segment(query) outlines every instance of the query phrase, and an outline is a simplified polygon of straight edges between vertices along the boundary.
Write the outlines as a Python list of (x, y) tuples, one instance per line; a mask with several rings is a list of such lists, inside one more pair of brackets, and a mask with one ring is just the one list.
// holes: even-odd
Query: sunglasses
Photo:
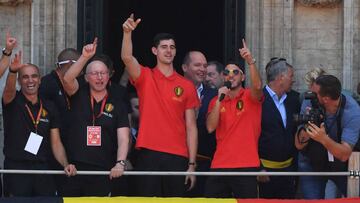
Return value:
[(75, 60), (64, 60), (66, 61), (61, 61), (54, 63), (59, 67), (62, 65), (70, 63), (74, 63), (77, 61)]
[(230, 73), (234, 75), (238, 75), (238, 74), (242, 73), (242, 71), (237, 69), (232, 69), (228, 70), (230, 69), (226, 69), (224, 70), (223, 71), (223, 75), (227, 76), (231, 74)]

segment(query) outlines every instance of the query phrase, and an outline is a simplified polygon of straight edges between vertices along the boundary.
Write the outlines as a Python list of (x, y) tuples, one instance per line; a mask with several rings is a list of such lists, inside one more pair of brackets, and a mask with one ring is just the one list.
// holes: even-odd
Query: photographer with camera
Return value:
[[(307, 98), (303, 104), (301, 110), (301, 114), (298, 120), (301, 125), (298, 131), (295, 141), (296, 148), (301, 151), (299, 157), (303, 162), (307, 160), (309, 167), (305, 170), (303, 167), (298, 169), (305, 171), (347, 171), (347, 162), (352, 152), (353, 147), (358, 140), (360, 127), (357, 123), (360, 123), (360, 110), (358, 105), (352, 97), (341, 94), (341, 83), (335, 76), (329, 75), (322, 75), (317, 78), (310, 89), (314, 94), (308, 94)], [(329, 179), (333, 180), (344, 196), (346, 193), (346, 187), (347, 177), (343, 176), (329, 177), (308, 177), (302, 176), (300, 180), (302, 190), (305, 199), (320, 199), (324, 198), (326, 182)]]

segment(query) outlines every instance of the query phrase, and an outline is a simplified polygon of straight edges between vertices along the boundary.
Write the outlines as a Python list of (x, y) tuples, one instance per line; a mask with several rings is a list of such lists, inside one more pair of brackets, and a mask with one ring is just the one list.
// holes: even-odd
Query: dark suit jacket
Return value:
[(198, 154), (210, 157), (212, 157), (215, 150), (216, 142), (215, 133), (213, 133), (209, 134), (206, 128), (206, 117), (208, 109), (209, 104), (212, 98), (214, 98), (217, 94), (217, 90), (204, 86), (204, 89), (202, 90), (200, 99), (201, 101), (201, 106), (200, 106), (197, 120), (198, 134)]
[(286, 128), (284, 127), (280, 113), (275, 105), (273, 100), (266, 89), (265, 87), (263, 90), (265, 98), (262, 108), (262, 128), (261, 135), (259, 141), (259, 154), (260, 158), (261, 158), (273, 161), (284, 161), (292, 157), (296, 160), (297, 151), (295, 147), (294, 140), (296, 130), (296, 126), (293, 120), (293, 115), (299, 113), (301, 105), (299, 101), (299, 93), (293, 90), (287, 94), (287, 98), (284, 102), (286, 111), (287, 119), (287, 123)]

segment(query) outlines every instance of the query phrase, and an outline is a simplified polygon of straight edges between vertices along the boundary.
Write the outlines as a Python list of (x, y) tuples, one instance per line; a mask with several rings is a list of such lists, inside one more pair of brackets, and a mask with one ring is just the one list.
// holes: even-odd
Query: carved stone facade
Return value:
[[(322, 67), (328, 72), (337, 76), (342, 82), (344, 88), (350, 90), (356, 90), (356, 86), (359, 81), (359, 75), (360, 57), (358, 49), (360, 41), (360, 1), (354, 0), (349, 0), (333, 1), (327, 1), (335, 3), (331, 7), (303, 6), (304, 1), (296, 0), (261, 0), (257, 1), (247, 0), (246, 16), (249, 16), (246, 25), (246, 34), (249, 45), (253, 50), (254, 54), (258, 56), (260, 69), (264, 66), (271, 57), (277, 56), (286, 58), (295, 68), (295, 74), (296, 82), (293, 89), (302, 90), (306, 88), (303, 79), (304, 74), (314, 67), (318, 66)], [(260, 71), (264, 76), (264, 69)]]
[(296, 0), (300, 3), (305, 6), (314, 7), (322, 8), (325, 7), (334, 7), (338, 5), (338, 4), (342, 2), (342, 0)]

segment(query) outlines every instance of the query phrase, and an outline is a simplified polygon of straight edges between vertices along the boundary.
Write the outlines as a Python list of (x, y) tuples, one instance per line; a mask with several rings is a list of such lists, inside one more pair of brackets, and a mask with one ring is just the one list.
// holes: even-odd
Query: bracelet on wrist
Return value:
[(189, 161), (188, 166), (196, 166), (196, 163), (194, 162), (190, 162)]
[(123, 166), (124, 166), (125, 168), (126, 164), (125, 160), (118, 160), (117, 159), (116, 164), (118, 163)]
[(8, 53), (6, 52), (6, 48), (3, 48), (2, 50), (2, 54), (6, 56), (11, 56), (12, 52), (11, 50), (10, 53)]
[(9, 72), (12, 73), (17, 74), (17, 71), (15, 71), (10, 68), (9, 67)]

